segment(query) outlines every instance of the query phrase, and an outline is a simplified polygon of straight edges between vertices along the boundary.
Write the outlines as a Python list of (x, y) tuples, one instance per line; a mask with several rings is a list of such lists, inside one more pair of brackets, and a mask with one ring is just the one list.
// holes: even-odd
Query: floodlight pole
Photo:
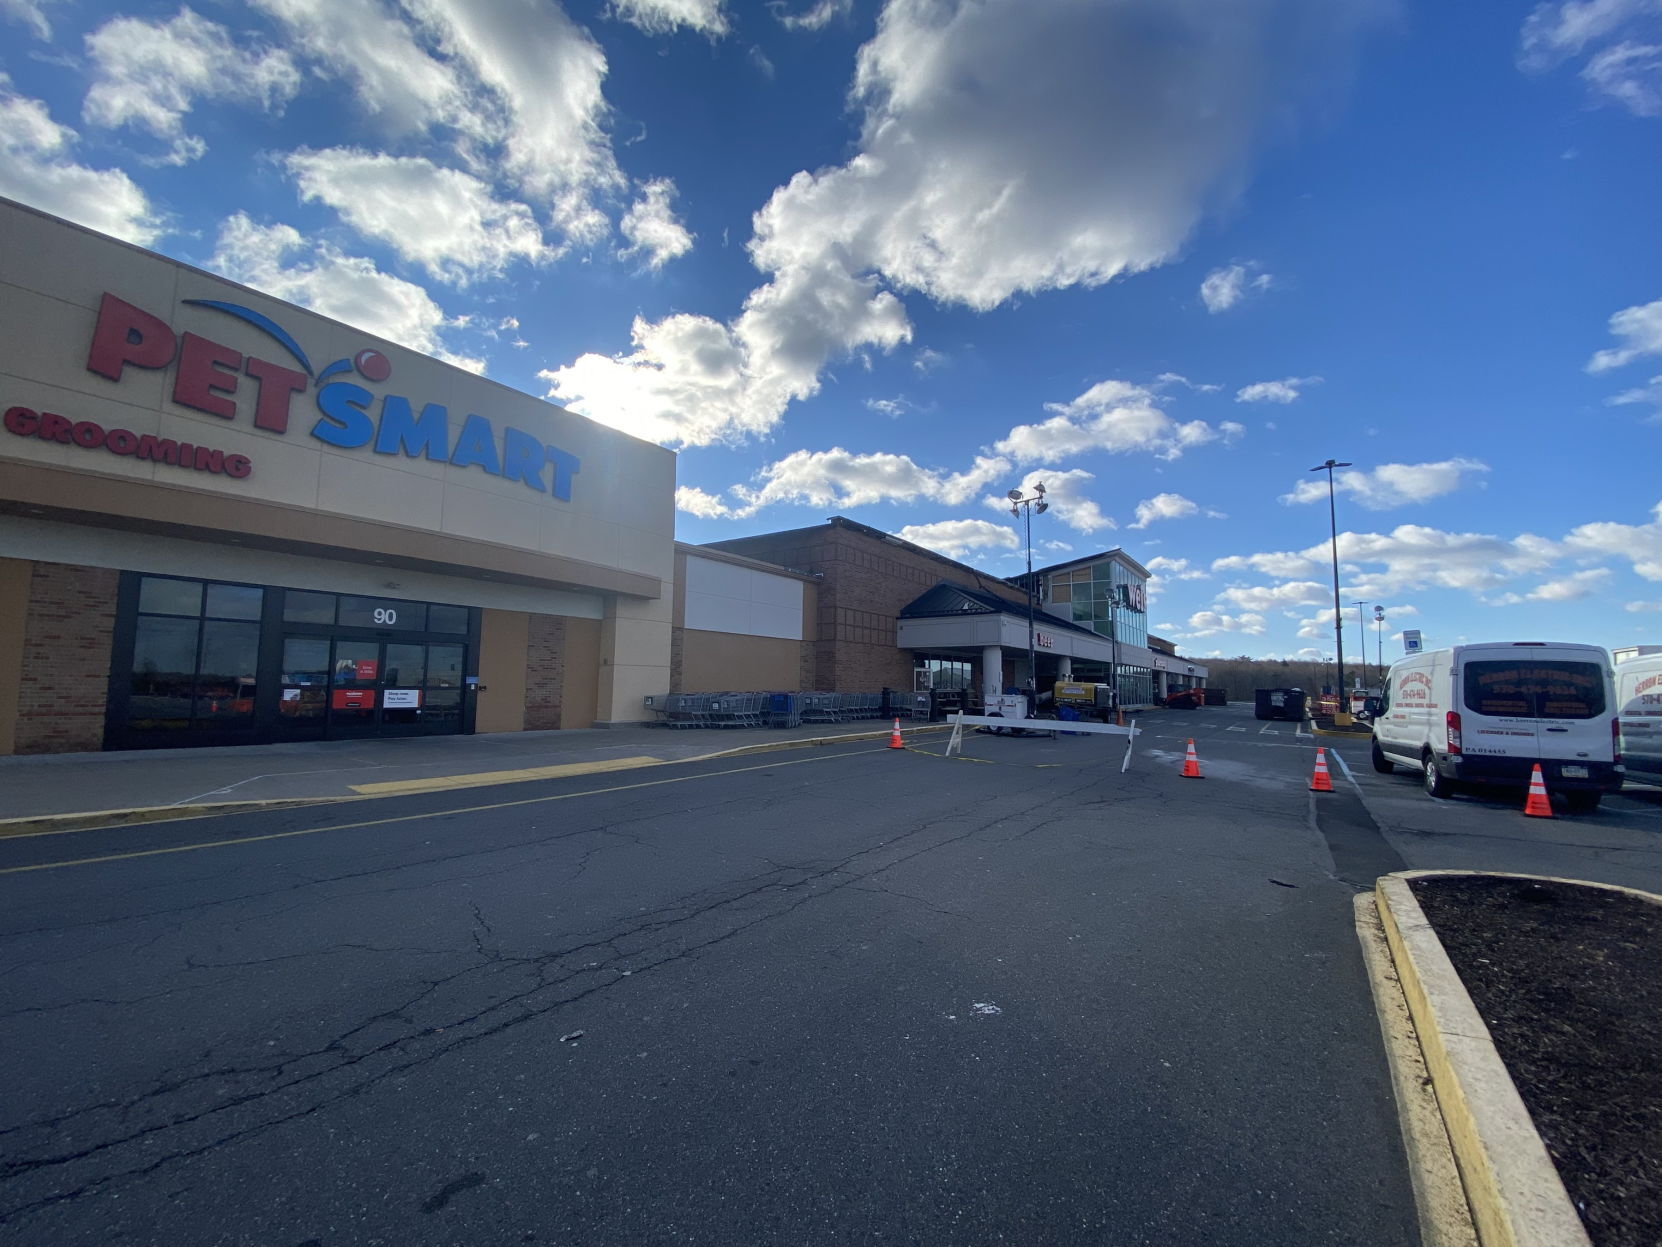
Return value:
[(1361, 670), (1361, 682), (1365, 689), (1368, 683), (1368, 675), (1366, 667), (1365, 648), (1365, 625), (1366, 621), (1364, 611), (1367, 604), (1363, 601), (1358, 600), (1350, 603), (1358, 608), (1359, 626), (1359, 638), (1358, 642)]
[(1348, 723), (1349, 715), (1343, 708), (1345, 701), (1343, 648), (1342, 639), (1342, 616), (1337, 545), (1336, 512), (1333, 473), (1335, 469), (1353, 466), (1350, 462), (1340, 462), (1329, 458), (1322, 464), (1309, 469), (1313, 472), (1326, 471), (1328, 479), (1330, 510), (1330, 525), (1333, 577), (1333, 595), (1335, 615), (1336, 664), (1340, 710), (1335, 714), (1344, 716), (1342, 721)]
[(1029, 663), (1027, 684), (1029, 695), (1028, 714), (1036, 711), (1037, 693), (1035, 630), (1035, 586), (1033, 578), (1033, 569), (1031, 524), (1033, 507), (1037, 505), (1041, 513), (1049, 507), (1044, 500), (1045, 488), (1044, 483), (1037, 483), (1029, 495), (1018, 489), (1012, 490), (1007, 495), (1012, 503), (1011, 515), (1024, 517), (1026, 542), (1027, 643)]

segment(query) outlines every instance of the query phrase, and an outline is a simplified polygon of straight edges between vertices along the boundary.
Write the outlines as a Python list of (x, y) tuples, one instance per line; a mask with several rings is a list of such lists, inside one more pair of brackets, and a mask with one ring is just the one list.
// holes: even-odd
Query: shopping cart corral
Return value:
[(669, 728), (787, 728), (810, 724), (838, 724), (894, 717), (917, 718), (920, 711), (911, 695), (899, 694), (895, 705), (890, 706), (890, 693), (837, 693), (812, 691), (808, 692), (758, 692), (674, 693), (645, 699), (646, 708), (654, 712), (660, 725)]

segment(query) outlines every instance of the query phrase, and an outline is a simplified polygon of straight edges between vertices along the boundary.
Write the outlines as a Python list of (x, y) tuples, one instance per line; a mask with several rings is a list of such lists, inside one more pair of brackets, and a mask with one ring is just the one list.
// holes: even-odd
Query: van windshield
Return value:
[(1550, 719), (1589, 719), (1605, 712), (1604, 671), (1598, 664), (1577, 662), (1471, 661), (1464, 666), (1464, 698), (1466, 707), (1474, 713), (1494, 717), (1528, 717)]

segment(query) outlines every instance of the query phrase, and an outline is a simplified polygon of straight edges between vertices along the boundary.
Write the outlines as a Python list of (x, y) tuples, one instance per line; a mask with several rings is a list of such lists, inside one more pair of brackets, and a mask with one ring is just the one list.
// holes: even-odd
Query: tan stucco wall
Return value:
[(477, 695), (476, 732), (481, 733), (514, 732), (524, 728), (526, 697), (526, 662), (528, 635), (528, 616), (525, 612), (485, 609), (481, 616), (479, 671), (480, 684), (485, 690)]
[(591, 727), (597, 719), (601, 650), (601, 621), (571, 618), (566, 620), (565, 643), (564, 685), (562, 694), (561, 725), (563, 729)]
[(682, 632), (682, 672), (679, 692), (707, 692), (800, 689), (802, 642), (798, 641), (687, 629)]
[(0, 558), (0, 756), (15, 752), (16, 729), (25, 628), (33, 564), (26, 560)]

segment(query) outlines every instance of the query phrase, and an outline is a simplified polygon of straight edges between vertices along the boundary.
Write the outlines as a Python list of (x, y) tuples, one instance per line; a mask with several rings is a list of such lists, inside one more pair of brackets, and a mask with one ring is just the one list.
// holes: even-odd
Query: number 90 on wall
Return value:
[(372, 619), (376, 625), (395, 625), (397, 621), (397, 611), (393, 608), (378, 608), (373, 609)]

